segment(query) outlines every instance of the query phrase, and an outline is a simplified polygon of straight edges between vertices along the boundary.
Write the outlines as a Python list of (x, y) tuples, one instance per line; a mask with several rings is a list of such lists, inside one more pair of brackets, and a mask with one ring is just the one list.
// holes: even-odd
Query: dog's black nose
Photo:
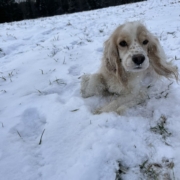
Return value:
[(132, 59), (135, 64), (138, 65), (142, 64), (144, 62), (145, 58), (145, 56), (140, 54), (135, 54), (137, 55), (133, 55)]

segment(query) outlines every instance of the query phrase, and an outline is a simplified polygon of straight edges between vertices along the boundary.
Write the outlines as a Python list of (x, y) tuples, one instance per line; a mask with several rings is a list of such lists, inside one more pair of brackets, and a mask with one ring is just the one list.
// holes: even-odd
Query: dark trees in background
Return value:
[(21, 1), (18, 3), (14, 1), (16, 0), (0, 0), (0, 23), (7, 22), (17, 21), (25, 19), (31, 19), (40, 17), (44, 17), (63, 14), (67, 13), (71, 13), (97, 9), (105, 7), (114, 6), (128, 3), (132, 3), (142, 1), (146, 1), (144, 0), (27, 0)]
[(28, 19), (37, 18), (39, 16), (38, 11), (36, 7), (36, 5), (33, 1), (29, 0), (26, 0), (26, 1), (19, 3), (20, 11), (22, 12), (23, 18), (24, 19)]
[(19, 4), (14, 1), (16, 0), (0, 0), (0, 23), (7, 22), (22, 20), (23, 19), (21, 10), (20, 9)]
[(72, 0), (68, 0), (68, 12), (70, 13), (77, 12), (77, 7), (78, 7), (76, 3), (76, 1)]

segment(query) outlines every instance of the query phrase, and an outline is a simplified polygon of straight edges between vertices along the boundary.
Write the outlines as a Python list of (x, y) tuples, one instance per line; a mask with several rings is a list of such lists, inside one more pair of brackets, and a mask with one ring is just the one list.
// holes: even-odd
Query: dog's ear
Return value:
[(127, 80), (128, 82), (127, 76), (125, 70), (122, 65), (121, 63), (120, 56), (118, 49), (118, 48), (115, 41), (113, 40), (112, 35), (104, 44), (104, 55), (103, 59), (105, 62), (105, 66), (109, 72), (114, 74), (121, 82), (124, 86), (127, 86)]
[(148, 46), (148, 55), (150, 62), (156, 73), (167, 78), (175, 78), (178, 82), (178, 71), (177, 67), (173, 66), (171, 63), (166, 61), (166, 57), (163, 49), (160, 44), (158, 39), (152, 35), (150, 35)]

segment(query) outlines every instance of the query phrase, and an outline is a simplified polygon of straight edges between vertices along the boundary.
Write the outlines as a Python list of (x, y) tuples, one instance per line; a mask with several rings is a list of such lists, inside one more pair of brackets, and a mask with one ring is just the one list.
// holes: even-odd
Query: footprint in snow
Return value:
[(96, 51), (102, 53), (103, 51), (103, 47), (99, 48), (97, 48)]
[(52, 29), (42, 32), (42, 35), (47, 35), (51, 33), (51, 32), (55, 30), (53, 29)]
[(80, 74), (81, 68), (77, 65), (73, 65), (75, 66), (71, 66), (68, 71), (70, 75), (75, 76), (79, 76)]
[(38, 110), (35, 108), (28, 108), (30, 109), (26, 109), (20, 117), (20, 123), (18, 124), (14, 127), (11, 130), (12, 133), (18, 133), (18, 134), (22, 139), (27, 140), (34, 140), (39, 137), (42, 133), (43, 129), (44, 131), (44, 126), (46, 122), (45, 117), (39, 114)]
[(4, 56), (5, 56), (5, 54), (1, 48), (0, 49), (0, 58)]

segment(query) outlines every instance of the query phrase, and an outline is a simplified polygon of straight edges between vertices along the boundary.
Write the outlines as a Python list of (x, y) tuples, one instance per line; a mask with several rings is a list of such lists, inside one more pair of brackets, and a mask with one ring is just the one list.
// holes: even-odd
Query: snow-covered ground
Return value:
[(173, 60), (173, 63), (180, 67), (180, 0), (162, 1), (149, 0), (144, 2), (67, 15), (57, 16), (32, 20), (0, 24), (0, 180), (115, 180), (120, 175), (123, 180), (165, 179), (180, 180), (180, 87), (175, 81), (163, 80), (153, 89), (149, 99), (143, 104), (128, 110), (124, 117), (113, 113), (105, 113), (93, 116), (92, 111), (97, 107), (101, 106), (106, 101), (101, 97), (93, 97), (85, 99), (81, 98), (80, 87), (81, 75), (85, 73), (93, 73), (98, 70), (101, 60), (103, 48), (103, 43), (117, 26), (127, 21), (141, 20), (151, 32), (158, 36), (165, 50), (168, 60)]

